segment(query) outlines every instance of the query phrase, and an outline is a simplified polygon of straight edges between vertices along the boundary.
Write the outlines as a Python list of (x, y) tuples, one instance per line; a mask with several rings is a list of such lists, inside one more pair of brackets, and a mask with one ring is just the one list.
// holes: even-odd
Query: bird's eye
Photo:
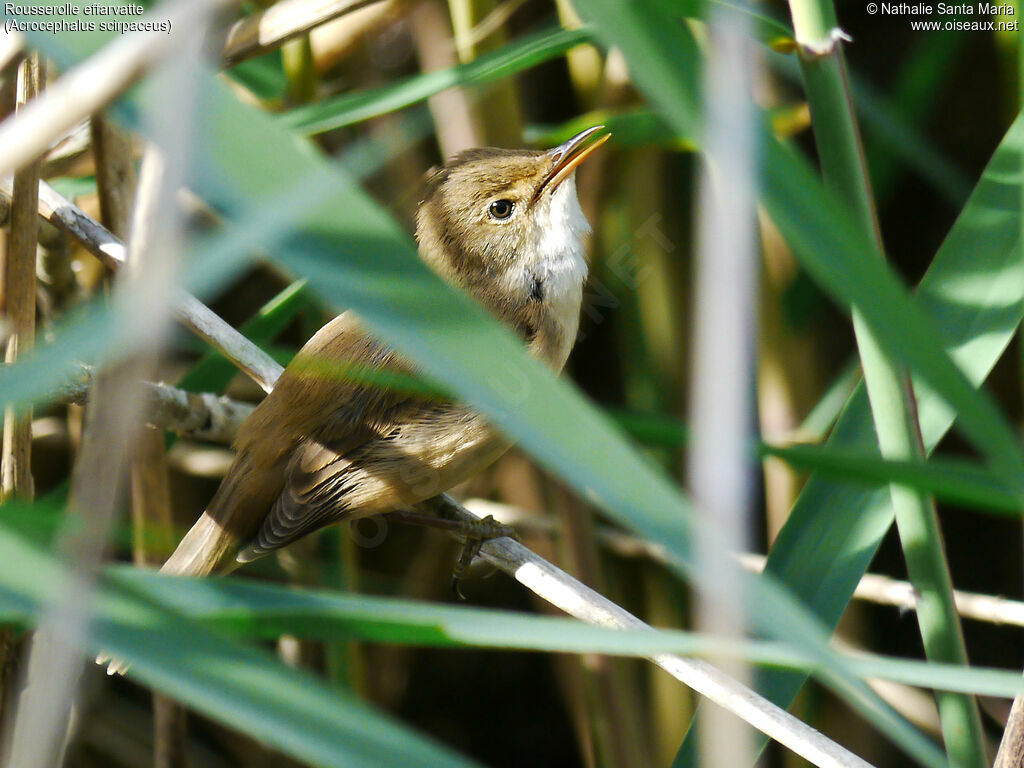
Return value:
[(488, 209), (488, 213), (492, 218), (501, 220), (506, 219), (512, 214), (514, 208), (514, 204), (511, 200), (505, 199), (500, 199), (491, 203)]

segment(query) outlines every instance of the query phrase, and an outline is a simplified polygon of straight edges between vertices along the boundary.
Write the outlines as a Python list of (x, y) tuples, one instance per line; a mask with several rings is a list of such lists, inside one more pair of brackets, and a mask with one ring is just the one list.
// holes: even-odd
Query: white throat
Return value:
[(569, 178), (564, 180), (547, 200), (541, 202), (545, 207), (538, 211), (537, 243), (534, 252), (536, 258), (527, 268), (544, 283), (544, 301), (559, 304), (565, 301), (572, 301), (572, 315), (579, 313), (584, 282), (587, 278), (587, 262), (584, 256), (583, 240), (591, 230), (575, 193), (575, 179)]
[(564, 342), (555, 355), (561, 367), (568, 355), (577, 334), (583, 286), (588, 270), (584, 255), (584, 238), (591, 230), (578, 201), (574, 175), (563, 181), (551, 195), (537, 202), (544, 207), (537, 211), (536, 241), (532, 263), (525, 265), (521, 280), (530, 285), (539, 280), (542, 286), (542, 300), (549, 309), (553, 318), (561, 327)]

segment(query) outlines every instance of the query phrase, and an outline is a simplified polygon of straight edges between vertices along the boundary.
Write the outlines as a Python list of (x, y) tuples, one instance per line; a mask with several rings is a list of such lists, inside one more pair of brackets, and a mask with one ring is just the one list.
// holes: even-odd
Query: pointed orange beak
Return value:
[(532, 200), (536, 201), (545, 190), (553, 191), (595, 150), (610, 138), (611, 134), (607, 132), (603, 124), (585, 130), (574, 136), (564, 143), (549, 151), (549, 155), (554, 161), (553, 166), (538, 188)]

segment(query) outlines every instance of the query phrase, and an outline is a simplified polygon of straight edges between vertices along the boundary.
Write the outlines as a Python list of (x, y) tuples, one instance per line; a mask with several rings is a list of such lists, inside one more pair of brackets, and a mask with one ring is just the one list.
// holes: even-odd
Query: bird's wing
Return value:
[(348, 454), (381, 434), (371, 429), (362, 429), (329, 446), (316, 440), (305, 440), (295, 451), (287, 466), (285, 485), (265, 518), (254, 540), (243, 550), (238, 559), (246, 562), (281, 547), (338, 518), (345, 510), (345, 498), (351, 489), (352, 473), (348, 472), (352, 462)]
[(318, 465), (323, 471), (359, 445), (388, 430), (397, 411), (417, 405), (413, 396), (369, 383), (360, 371), (400, 371), (407, 375), (412, 371), (387, 349), (366, 335), (352, 313), (344, 313), (327, 324), (305, 345), (280, 378), (275, 387), (243, 425), (235, 442), (236, 458), (211, 503), (165, 564), (165, 572), (199, 576), (233, 567), (239, 547), (245, 547), (256, 536), (268, 515), (275, 515), (276, 502), (286, 487), (300, 489), (302, 474)]
[(284, 472), (283, 485), (251, 541), (237, 557), (243, 563), (284, 545), (344, 515), (346, 497), (357, 480), (349, 470), (354, 452), (390, 434), (435, 402), (422, 395), (414, 395), (383, 386), (390, 374), (408, 376), (413, 371), (387, 348), (365, 335), (348, 312), (333, 321), (310, 340), (283, 375), (269, 398), (287, 401), (288, 407), (259, 407), (239, 437), (239, 451), (245, 451), (250, 446), (266, 446), (266, 435), (281, 434), (282, 425), (275, 420), (284, 416), (288, 433), (277, 440), (291, 451)]

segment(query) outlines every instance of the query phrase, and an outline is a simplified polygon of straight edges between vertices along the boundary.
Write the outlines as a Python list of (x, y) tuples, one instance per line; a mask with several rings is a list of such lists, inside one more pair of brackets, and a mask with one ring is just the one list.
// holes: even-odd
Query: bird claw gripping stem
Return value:
[[(401, 522), (448, 530), (464, 541), (463, 547), (453, 569), (452, 582), (452, 590), (461, 599), (465, 599), (459, 588), (459, 584), (466, 571), (479, 552), (484, 542), (493, 539), (508, 537), (518, 541), (520, 537), (513, 527), (500, 523), (491, 515), (478, 519), (464, 519), (452, 516), (443, 502), (436, 506), (424, 506), (392, 514), (394, 519)], [(415, 511), (421, 509), (426, 511)]]
[(463, 547), (453, 569), (451, 585), (453, 593), (460, 599), (466, 599), (460, 588), (461, 580), (478, 554), (484, 542), (496, 538), (509, 537), (519, 541), (518, 533), (510, 526), (500, 523), (494, 519), (492, 515), (488, 515), (478, 521), (462, 521), (466, 528)]

